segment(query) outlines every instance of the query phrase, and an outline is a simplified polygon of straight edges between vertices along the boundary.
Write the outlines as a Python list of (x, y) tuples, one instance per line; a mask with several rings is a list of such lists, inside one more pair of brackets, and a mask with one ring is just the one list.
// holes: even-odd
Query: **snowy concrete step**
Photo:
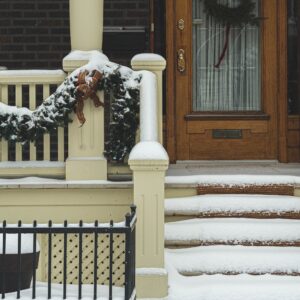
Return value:
[[(220, 173), (216, 169), (210, 170), (201, 168), (197, 171), (198, 175), (196, 174), (193, 175), (188, 172), (174, 172), (170, 169), (166, 181), (167, 187), (182, 188), (192, 187), (197, 189), (199, 194), (256, 194), (279, 195), (288, 195), (293, 196), (295, 187), (300, 185), (300, 178), (298, 174), (299, 165), (293, 167), (297, 174), (297, 176), (279, 175), (284, 173), (279, 172), (276, 174), (272, 172), (267, 174), (262, 170), (258, 170), (260, 165), (258, 163), (254, 168), (254, 172), (247, 173), (245, 170), (245, 166), (235, 166), (232, 174), (226, 166)], [(293, 174), (293, 170), (289, 169), (286, 174)]]
[(264, 275), (260, 276), (245, 275), (247, 274), (233, 276), (215, 275), (210, 276), (184, 277), (169, 270), (169, 282), (170, 286), (169, 291), (169, 298), (173, 300), (241, 300), (300, 300), (300, 277)]
[(274, 246), (300, 246), (300, 221), (296, 220), (272, 219), (265, 220), (251, 219), (232, 219), (215, 218), (211, 219), (193, 219), (184, 221), (172, 222), (165, 224), (165, 245), (168, 247), (182, 247), (210, 245), (235, 245)]
[(197, 247), (185, 249), (166, 249), (166, 255), (167, 259), (180, 274), (188, 276), (194, 276), (206, 274), (210, 275), (217, 274), (226, 274), (230, 275), (246, 273), (256, 275), (262, 274), (287, 275), (300, 276), (300, 248), (290, 247), (256, 247), (234, 246), (207, 246), (205, 247)]
[(201, 195), (189, 197), (165, 199), (165, 216), (192, 216), (200, 218), (210, 218), (221, 217), (225, 218), (229, 217), (260, 218), (277, 218), (300, 219), (300, 197), (288, 196), (264, 195), (246, 195), (229, 194), (225, 195)]

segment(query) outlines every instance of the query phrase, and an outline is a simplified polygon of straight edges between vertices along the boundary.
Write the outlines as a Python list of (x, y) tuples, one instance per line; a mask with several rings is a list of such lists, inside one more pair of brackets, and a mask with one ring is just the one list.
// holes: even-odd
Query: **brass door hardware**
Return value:
[(179, 30), (183, 31), (185, 27), (185, 21), (183, 19), (179, 19), (177, 25)]
[(184, 72), (186, 68), (185, 55), (185, 50), (183, 49), (179, 49), (177, 53), (177, 67), (178, 71), (182, 73)]

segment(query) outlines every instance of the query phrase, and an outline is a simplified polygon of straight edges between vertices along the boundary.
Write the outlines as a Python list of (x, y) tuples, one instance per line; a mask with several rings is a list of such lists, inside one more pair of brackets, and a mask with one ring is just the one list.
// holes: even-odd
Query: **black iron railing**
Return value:
[[(17, 225), (11, 225), (4, 221), (0, 227), (0, 238), (2, 235), (2, 253), (0, 250), (0, 293), (4, 300), (8, 293), (15, 292), (17, 300), (22, 298), (22, 290), (30, 291), (30, 298), (37, 299), (37, 269), (40, 256), (44, 255), (47, 267), (45, 272), (47, 294), (46, 298), (58, 297), (51, 292), (54, 278), (53, 269), (63, 277), (56, 280), (55, 284), (60, 284), (63, 300), (68, 297), (68, 286), (70, 282), (74, 288), (74, 279), (69, 278), (71, 273), (77, 272), (76, 279), (78, 300), (83, 297), (83, 287), (88, 279), (88, 286), (92, 285), (92, 300), (102, 296), (99, 291), (99, 287), (106, 285), (107, 291), (107, 298), (110, 300), (114, 299), (114, 290), (117, 281), (118, 288), (124, 289), (124, 300), (135, 300), (135, 235), (136, 213), (135, 207), (131, 206), (131, 212), (126, 215), (125, 222), (116, 224), (112, 221), (107, 225), (95, 221), (94, 224), (84, 224), (81, 220), (78, 225), (70, 224), (66, 221), (61, 225), (54, 224), (50, 220), (47, 225), (42, 225), (34, 221), (32, 225), (23, 225), (20, 220)], [(23, 253), (22, 239), (26, 236), (31, 236), (30, 240), (32, 253)], [(8, 238), (15, 236), (16, 244), (14, 254), (8, 253), (13, 246), (8, 244)], [(38, 241), (46, 238), (46, 250), (41, 246), (40, 253)], [(71, 251), (76, 252), (71, 271), (70, 264), (70, 255)], [(57, 251), (56, 237), (60, 235), (61, 249)], [(83, 278), (84, 269), (90, 268), (88, 275)], [(84, 251), (87, 246), (91, 249), (87, 257)], [(62, 256), (57, 264), (57, 255)], [(88, 244), (84, 241), (88, 237)], [(73, 243), (70, 247), (70, 239)], [(26, 288), (26, 282), (30, 285)], [(84, 261), (89, 259), (88, 264)], [(105, 248), (101, 247), (106, 243)], [(74, 248), (74, 240), (76, 244)], [(27, 273), (30, 273), (28, 278)]]

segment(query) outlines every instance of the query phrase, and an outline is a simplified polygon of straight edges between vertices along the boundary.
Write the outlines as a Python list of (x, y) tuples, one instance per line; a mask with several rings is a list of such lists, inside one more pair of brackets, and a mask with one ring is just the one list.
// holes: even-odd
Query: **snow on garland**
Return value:
[(105, 147), (105, 155), (108, 160), (116, 162), (123, 162), (135, 144), (135, 137), (139, 122), (139, 87), (141, 79), (141, 75), (128, 68), (102, 59), (96, 56), (86, 65), (76, 70), (69, 76), (65, 80), (50, 97), (47, 98), (36, 110), (32, 111), (26, 108), (19, 108), (0, 103), (0, 139), (4, 138), (5, 140), (19, 142), (24, 145), (29, 142), (34, 142), (45, 133), (48, 133), (60, 127), (65, 127), (68, 123), (72, 121), (68, 115), (75, 110), (79, 120), (83, 124), (85, 120), (83, 113), (83, 100), (91, 97), (96, 107), (102, 105), (93, 92), (100, 91), (112, 92), (113, 96), (111, 107), (112, 116), (109, 126), (109, 135)]

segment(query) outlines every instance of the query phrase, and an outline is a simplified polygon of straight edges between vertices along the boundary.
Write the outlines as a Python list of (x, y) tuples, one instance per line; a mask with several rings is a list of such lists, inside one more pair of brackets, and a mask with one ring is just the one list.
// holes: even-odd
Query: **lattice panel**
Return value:
[[(113, 286), (124, 286), (125, 278), (125, 234), (113, 234)], [(82, 253), (82, 284), (93, 284), (94, 278), (94, 234), (83, 234)], [(107, 285), (109, 282), (109, 234), (98, 234), (97, 269), (97, 284), (103, 284)], [(79, 266), (79, 234), (68, 234), (67, 253), (67, 284), (78, 284)], [(63, 269), (64, 247), (64, 238), (63, 234), (52, 234), (52, 273), (51, 275), (53, 283), (63, 283)], [(42, 281), (48, 281), (48, 237), (43, 237), (41, 250), (42, 264)]]

